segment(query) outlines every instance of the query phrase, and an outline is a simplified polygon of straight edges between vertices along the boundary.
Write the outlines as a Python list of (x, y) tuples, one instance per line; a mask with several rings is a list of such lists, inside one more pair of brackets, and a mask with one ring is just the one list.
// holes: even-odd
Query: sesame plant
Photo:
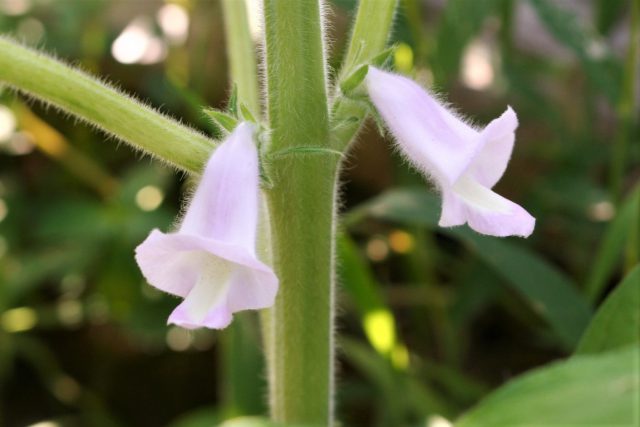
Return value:
[[(269, 419), (238, 420), (236, 425), (341, 426), (335, 415), (337, 381), (335, 360), (339, 339), (336, 327), (337, 257), (355, 257), (351, 242), (341, 234), (340, 174), (366, 120), (393, 141), (393, 148), (439, 195), (424, 202), (439, 207), (437, 226), (483, 249), (493, 262), (503, 263), (501, 239), (510, 236), (525, 238), (535, 233), (535, 219), (525, 208), (492, 190), (505, 173), (515, 147), (519, 107), (504, 105), (503, 114), (485, 124), (473, 121), (442, 100), (446, 97), (392, 69), (393, 47), (388, 44), (398, 0), (360, 0), (341, 68), (332, 71), (327, 59), (328, 41), (325, 5), (319, 0), (264, 0), (262, 4), (262, 34), (259, 46), (253, 45), (244, 1), (223, 0), (232, 94), (224, 111), (201, 106), (220, 136), (215, 140), (122, 93), (111, 84), (5, 36), (0, 37), (0, 83), (92, 125), (115, 141), (123, 142), (193, 178), (198, 183), (172, 229), (154, 229), (135, 251), (135, 260), (148, 284), (177, 298), (167, 322), (185, 329), (225, 329), (234, 322), (234, 313), (259, 309), (262, 347), (267, 373)], [(457, 426), (574, 425), (629, 425), (638, 420), (638, 344), (637, 329), (639, 272), (636, 266), (613, 292), (577, 341), (575, 330), (582, 329), (559, 315), (546, 319), (558, 329), (563, 345), (576, 352), (572, 358), (517, 378), (488, 397), (458, 419)], [(367, 210), (392, 220), (404, 202), (390, 198)], [(376, 338), (377, 331), (371, 330), (371, 343), (397, 370), (399, 353)], [(546, 282), (533, 289), (531, 298), (552, 299), (545, 292), (575, 292)], [(566, 307), (566, 312), (590, 318), (588, 306)], [(541, 267), (522, 256), (534, 282)], [(350, 212), (344, 220), (352, 224), (360, 220), (357, 212)], [(418, 223), (435, 219), (417, 209)]]

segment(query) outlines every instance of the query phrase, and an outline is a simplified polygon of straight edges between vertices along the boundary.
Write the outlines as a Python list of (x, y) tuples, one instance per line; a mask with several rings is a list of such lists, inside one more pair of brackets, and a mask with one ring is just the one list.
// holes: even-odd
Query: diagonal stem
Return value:
[(23, 46), (7, 38), (0, 37), (0, 82), (52, 105), (85, 121), (111, 135), (182, 170), (199, 173), (215, 144), (214, 141), (141, 103), (79, 70), (71, 67), (51, 57)]

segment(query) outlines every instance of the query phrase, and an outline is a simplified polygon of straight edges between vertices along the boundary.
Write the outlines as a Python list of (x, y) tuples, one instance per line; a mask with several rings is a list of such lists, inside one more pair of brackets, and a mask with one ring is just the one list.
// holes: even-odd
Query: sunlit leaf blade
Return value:
[(640, 340), (640, 266), (636, 266), (615, 289), (609, 296), (595, 315), (580, 342), (576, 351), (577, 354), (596, 353), (631, 344), (638, 344)]
[(459, 427), (496, 426), (522, 427), (543, 426), (611, 426), (615, 425), (624, 426), (638, 425), (638, 403), (640, 399), (640, 372), (638, 364), (640, 353), (640, 348), (634, 347), (596, 355), (582, 355), (533, 371), (511, 381), (491, 394), (463, 416), (454, 426)]
[(362, 319), (362, 325), (368, 340), (377, 352), (386, 357), (391, 359), (392, 363), (396, 368), (405, 369), (407, 364), (406, 349), (403, 345), (397, 342), (396, 333), (396, 323), (393, 314), (385, 304), (381, 290), (364, 258), (358, 253), (358, 249), (354, 242), (343, 234), (338, 240), (338, 249), (341, 283), (353, 301)]
[[(465, 227), (457, 228), (440, 228), (439, 231), (454, 237), (464, 243), (481, 259), (494, 269), (516, 291), (527, 300), (533, 310), (547, 321), (565, 348), (569, 350), (574, 348), (587, 325), (592, 314), (589, 306), (569, 278), (543, 259), (523, 246), (514, 243), (510, 240), (478, 235)], [(387, 192), (350, 212), (346, 218), (348, 224), (355, 223), (368, 216), (383, 220), (423, 226), (433, 228), (437, 226), (440, 203), (436, 196), (421, 189), (401, 189)]]
[(636, 219), (640, 217), (640, 186), (629, 197), (623, 205), (613, 221), (609, 225), (603, 239), (589, 273), (585, 289), (587, 296), (591, 301), (595, 301), (601, 294), (611, 276), (612, 273), (621, 260), (621, 254), (633, 228), (632, 222)]

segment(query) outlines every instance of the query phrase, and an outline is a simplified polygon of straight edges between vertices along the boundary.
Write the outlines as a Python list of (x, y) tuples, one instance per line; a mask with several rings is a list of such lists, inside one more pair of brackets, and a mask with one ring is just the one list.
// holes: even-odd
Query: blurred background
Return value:
[[(484, 238), (465, 229), (437, 229), (439, 202), (419, 176), (409, 169), (370, 123), (362, 133), (343, 174), (343, 231), (339, 245), (340, 285), (338, 418), (347, 426), (444, 426), (500, 384), (523, 372), (569, 355), (594, 311), (614, 284), (638, 261), (640, 233), (640, 149), (638, 129), (638, 43), (631, 47), (631, 0), (402, 0), (392, 39), (397, 46), (392, 65), (433, 89), (481, 126), (512, 105), (521, 120), (513, 159), (497, 192), (527, 208), (538, 220), (535, 234), (527, 240)], [(239, 415), (265, 414), (264, 378), (257, 321), (251, 313), (238, 316), (230, 330), (188, 332), (165, 324), (176, 300), (146, 285), (133, 260), (133, 249), (153, 228), (170, 229), (189, 183), (183, 175), (140, 155), (67, 116), (8, 90), (0, 90), (0, 425), (9, 427), (124, 426), (205, 427)], [(201, 106), (224, 107), (229, 91), (222, 10), (218, 0), (145, 1), (103, 0), (0, 0), (0, 33), (9, 34), (119, 85), (124, 90), (207, 133), (216, 133), (201, 112)], [(354, 0), (330, 1), (331, 65), (338, 70), (356, 4)], [(259, 35), (256, 3), (248, 0), (256, 39)]]

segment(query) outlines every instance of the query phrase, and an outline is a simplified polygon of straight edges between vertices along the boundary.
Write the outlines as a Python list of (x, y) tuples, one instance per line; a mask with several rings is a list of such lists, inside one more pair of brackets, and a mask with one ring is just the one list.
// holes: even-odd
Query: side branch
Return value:
[(214, 141), (141, 103), (104, 83), (47, 55), (25, 47), (5, 37), (0, 37), (0, 82), (54, 106), (81, 119), (115, 137), (182, 170), (198, 173), (215, 145)]

